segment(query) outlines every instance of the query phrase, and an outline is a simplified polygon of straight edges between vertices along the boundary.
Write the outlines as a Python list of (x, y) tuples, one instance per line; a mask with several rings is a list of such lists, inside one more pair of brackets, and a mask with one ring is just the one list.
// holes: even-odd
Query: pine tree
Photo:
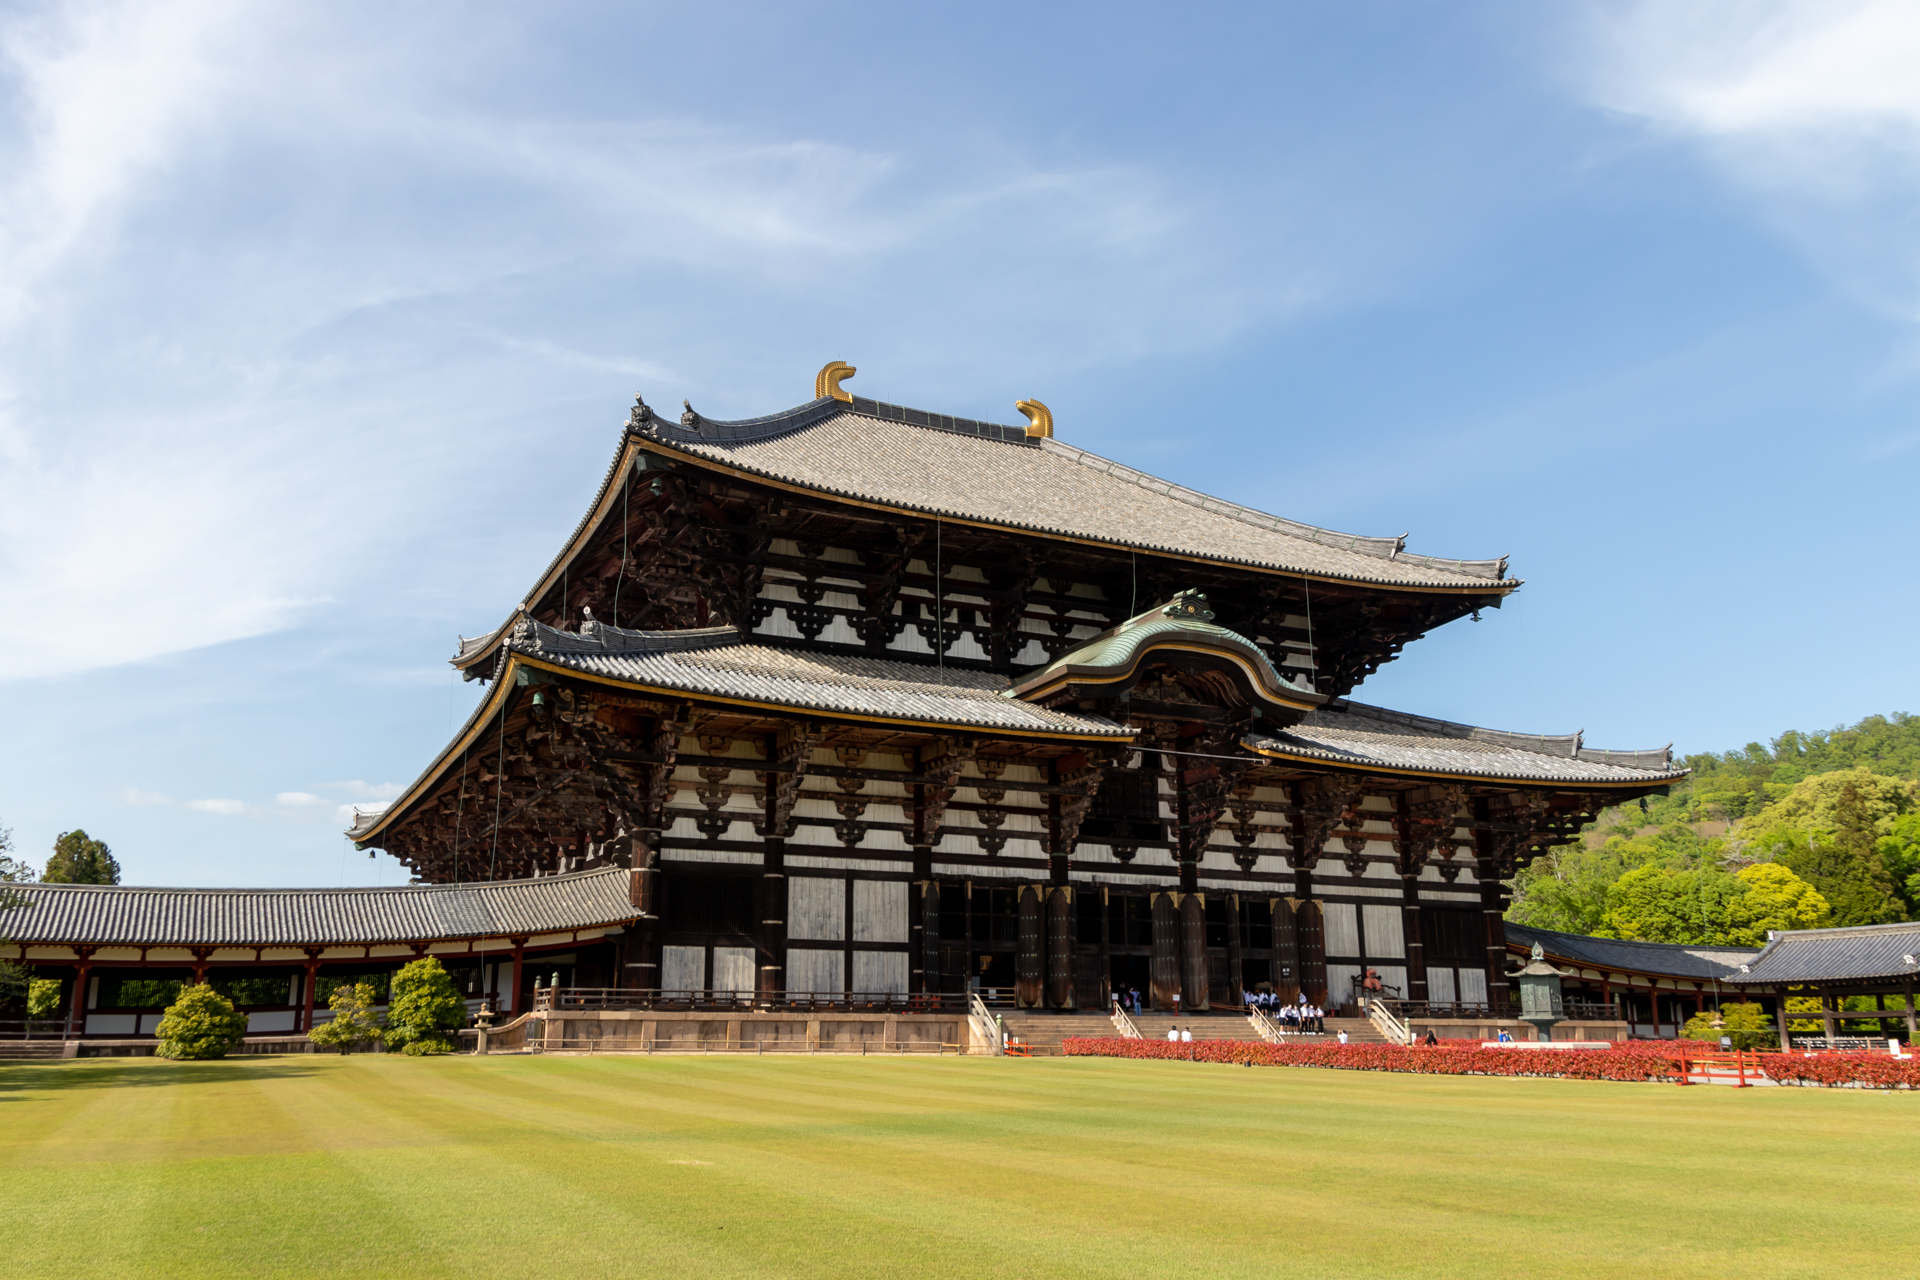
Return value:
[(119, 883), (121, 874), (119, 865), (104, 842), (91, 838), (83, 829), (62, 833), (56, 838), (53, 857), (49, 861), (42, 877), (44, 883), (93, 884), (107, 885)]

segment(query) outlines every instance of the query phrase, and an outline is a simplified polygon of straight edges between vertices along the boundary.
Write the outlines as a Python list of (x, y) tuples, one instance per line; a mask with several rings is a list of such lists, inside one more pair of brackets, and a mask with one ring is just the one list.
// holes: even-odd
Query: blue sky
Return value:
[(33, 861), (76, 825), (111, 842), (131, 884), (393, 884), (395, 864), (347, 851), (340, 810), (391, 796), (420, 770), (476, 695), (443, 665), (456, 635), (495, 626), (575, 523), (612, 451), (631, 396), (738, 417), (802, 403), (827, 359), (855, 362), (864, 395), (1007, 422), (1023, 396), (1050, 404), (1061, 438), (1230, 499), (1441, 556), (1509, 556), (1527, 585), (1506, 609), (1429, 635), (1357, 692), (1360, 699), (1501, 728), (1586, 734), (1593, 745), (1713, 750), (1920, 705), (1911, 532), (1920, 422), (1920, 12), (1901, 4), (1336, 5), (857, 5), (273, 6), (153, 1), (0, 7), (0, 819)]

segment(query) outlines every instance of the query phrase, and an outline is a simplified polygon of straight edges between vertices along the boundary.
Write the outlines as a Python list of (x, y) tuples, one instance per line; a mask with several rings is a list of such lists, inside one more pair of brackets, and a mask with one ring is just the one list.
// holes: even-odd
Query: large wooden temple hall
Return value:
[[(1683, 776), (1667, 750), (1602, 751), (1570, 735), (1512, 733), (1443, 722), (1354, 700), (1361, 682), (1430, 630), (1498, 606), (1521, 585), (1505, 562), (1412, 554), (1403, 539), (1338, 534), (1188, 490), (1059, 440), (1045, 405), (1021, 400), (1017, 426), (954, 418), (860, 398), (843, 386), (854, 370), (835, 361), (799, 407), (736, 422), (633, 405), (598, 494), (551, 562), (491, 631), (460, 642), (454, 666), (489, 689), (470, 719), (390, 807), (358, 816), (349, 837), (410, 867), (419, 886), (368, 904), (358, 940), (350, 898), (306, 910), (312, 938), (286, 913), (256, 927), (231, 901), (208, 937), (161, 938), (111, 891), (77, 894), (42, 942), (71, 947), (77, 974), (192, 952), (196, 973), (222, 962), (288, 965), (290, 999), (311, 1021), (312, 980), (340, 946), (368, 959), (458, 950), (509, 1008), (523, 1008), (542, 955), (565, 958), (568, 986), (822, 997), (994, 990), (1031, 1010), (1105, 1010), (1112, 992), (1139, 988), (1156, 1008), (1201, 1011), (1257, 986), (1339, 1007), (1368, 968), (1406, 1000), (1505, 1010), (1510, 959), (1502, 881), (1542, 849), (1575, 836), (1601, 809), (1659, 791)], [(409, 894), (441, 904), (409, 925)], [(87, 941), (86, 913), (120, 922)]]

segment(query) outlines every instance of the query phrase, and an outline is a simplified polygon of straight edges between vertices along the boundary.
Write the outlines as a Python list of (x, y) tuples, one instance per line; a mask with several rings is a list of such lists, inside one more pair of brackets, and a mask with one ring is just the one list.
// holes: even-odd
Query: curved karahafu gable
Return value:
[(1004, 696), (1030, 702), (1068, 701), (1086, 698), (1111, 699), (1131, 690), (1157, 660), (1191, 668), (1192, 677), (1215, 673), (1229, 677), (1243, 701), (1284, 723), (1293, 721), (1327, 701), (1302, 678), (1298, 682), (1281, 677), (1264, 651), (1244, 636), (1214, 624), (1205, 595), (1190, 590), (1107, 631), (1015, 683)]

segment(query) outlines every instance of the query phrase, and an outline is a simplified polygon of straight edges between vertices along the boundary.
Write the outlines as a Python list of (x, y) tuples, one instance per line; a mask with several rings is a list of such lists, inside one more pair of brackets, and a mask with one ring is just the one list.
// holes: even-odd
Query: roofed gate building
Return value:
[(1430, 720), (1349, 700), (1359, 683), (1428, 630), (1501, 603), (1519, 585), (1501, 560), (1447, 560), (1407, 553), (1402, 539), (1339, 535), (1192, 492), (1055, 440), (1045, 406), (1023, 401), (1024, 427), (956, 419), (850, 396), (836, 362), (801, 407), (748, 421), (666, 418), (637, 402), (594, 503), (550, 565), (495, 631), (461, 643), (455, 665), (491, 689), (466, 725), (391, 808), (360, 818), (350, 834), (439, 884), (623, 868), (634, 922), (608, 942), (600, 970), (614, 987), (770, 993), (956, 992), (977, 983), (1035, 1009), (1104, 1009), (1112, 990), (1139, 987), (1159, 1008), (1203, 1009), (1259, 985), (1337, 1007), (1369, 966), (1409, 1001), (1506, 1006), (1503, 877), (1608, 806), (1654, 792), (1680, 777), (1667, 752), (1595, 751), (1575, 736), (1519, 735)]

